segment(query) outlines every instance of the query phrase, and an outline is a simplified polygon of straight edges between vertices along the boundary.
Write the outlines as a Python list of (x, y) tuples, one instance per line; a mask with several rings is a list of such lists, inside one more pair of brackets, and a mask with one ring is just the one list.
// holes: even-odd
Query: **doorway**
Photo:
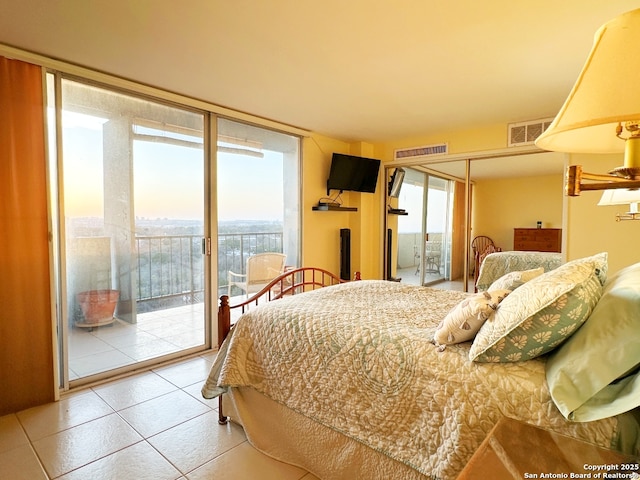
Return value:
[(208, 230), (205, 133), (208, 120), (205, 113), (136, 96), (74, 79), (48, 73), (50, 137), (56, 139), (57, 171), (58, 253), (59, 329), (60, 333), (61, 385), (65, 389), (175, 356), (207, 348), (205, 294), (209, 280), (202, 246)]
[(406, 283), (430, 286), (451, 279), (453, 209), (455, 198), (454, 181), (416, 169), (407, 167), (398, 200), (398, 207), (407, 214), (398, 216), (396, 249), (397, 261), (397, 277)]

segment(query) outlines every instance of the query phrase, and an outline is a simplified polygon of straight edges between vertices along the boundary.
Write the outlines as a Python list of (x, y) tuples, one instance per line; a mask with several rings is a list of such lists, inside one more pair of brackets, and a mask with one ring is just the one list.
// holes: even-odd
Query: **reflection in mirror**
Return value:
[[(465, 197), (464, 160), (448, 164), (431, 164), (427, 166), (405, 167), (405, 177), (395, 208), (406, 213), (388, 216), (388, 242), (395, 269), (395, 273), (386, 277), (412, 284), (453, 288), (450, 282), (458, 281), (462, 285), (464, 267), (464, 211)], [(457, 177), (441, 170), (446, 166), (449, 171), (459, 170), (462, 166), (463, 177)], [(462, 290), (462, 286), (455, 288)]]
[[(387, 277), (409, 283), (457, 290), (474, 291), (474, 277), (477, 272), (471, 242), (475, 236), (489, 236), (501, 250), (514, 250), (513, 236), (514, 228), (535, 227), (540, 221), (542, 228), (561, 228), (563, 208), (563, 180), (564, 158), (562, 154), (547, 152), (537, 152), (531, 154), (484, 159), (476, 158), (469, 161), (470, 208), (467, 216), (465, 210), (467, 161), (461, 160), (403, 167), (406, 172), (405, 181), (398, 199), (388, 199), (390, 205), (407, 211), (407, 216), (387, 215), (387, 263)], [(433, 255), (435, 243), (441, 239), (439, 254)], [(464, 277), (468, 277), (465, 288)]]
[[(543, 152), (533, 154), (510, 157), (475, 160), (470, 164), (470, 177), (472, 184), (471, 241), (478, 236), (486, 236), (492, 239), (497, 248), (506, 251), (514, 250), (514, 228), (537, 228), (539, 221), (542, 228), (562, 228), (563, 218), (563, 183), (564, 155), (556, 153)], [(471, 273), (478, 269), (472, 256)]]

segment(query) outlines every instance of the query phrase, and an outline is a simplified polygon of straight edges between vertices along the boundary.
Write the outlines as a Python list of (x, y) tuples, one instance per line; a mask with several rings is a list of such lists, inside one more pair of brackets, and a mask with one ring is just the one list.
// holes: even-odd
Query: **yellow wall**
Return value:
[[(344, 206), (356, 207), (358, 212), (313, 211), (312, 207), (327, 196), (326, 183), (330, 169), (332, 153), (336, 152), (373, 158), (377, 158), (372, 145), (365, 143), (348, 143), (317, 135), (303, 139), (303, 266), (316, 266), (340, 274), (340, 229), (347, 228), (351, 230), (351, 277), (356, 272), (361, 272), (362, 278), (369, 279), (382, 278), (382, 253), (383, 249), (381, 201), (384, 196), (383, 181), (379, 180), (375, 194), (352, 192), (344, 192), (341, 197)], [(381, 167), (380, 180), (384, 173)], [(332, 197), (338, 192), (331, 191)]]
[(505, 250), (513, 250), (513, 229), (520, 227), (536, 228), (536, 221), (542, 221), (543, 227), (548, 228), (562, 228), (563, 192), (563, 180), (561, 175), (518, 178), (507, 178), (492, 180), (482, 180), (475, 183), (473, 191), (474, 206), (473, 210), (471, 238), (481, 234), (491, 237), (495, 244)]

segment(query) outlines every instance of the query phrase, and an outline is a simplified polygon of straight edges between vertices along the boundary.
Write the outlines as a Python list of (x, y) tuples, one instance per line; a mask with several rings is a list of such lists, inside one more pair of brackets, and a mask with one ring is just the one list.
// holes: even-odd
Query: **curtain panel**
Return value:
[(0, 416), (52, 401), (54, 396), (53, 354), (46, 171), (44, 106), (42, 72), (39, 66), (0, 57), (0, 309), (0, 386)]

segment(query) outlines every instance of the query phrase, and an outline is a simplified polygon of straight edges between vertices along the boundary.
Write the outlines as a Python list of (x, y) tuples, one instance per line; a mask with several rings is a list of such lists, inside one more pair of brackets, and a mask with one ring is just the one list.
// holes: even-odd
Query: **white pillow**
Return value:
[(496, 290), (503, 289), (514, 290), (530, 280), (544, 274), (544, 270), (543, 266), (538, 268), (521, 271), (515, 271), (507, 273), (493, 282), (490, 286), (488, 290)]
[(434, 335), (433, 341), (443, 351), (446, 344), (454, 344), (472, 340), (485, 321), (493, 315), (498, 307), (499, 303), (510, 293), (510, 290), (503, 289), (498, 290), (482, 292), (472, 295), (465, 299), (453, 308), (446, 316), (439, 325)]

